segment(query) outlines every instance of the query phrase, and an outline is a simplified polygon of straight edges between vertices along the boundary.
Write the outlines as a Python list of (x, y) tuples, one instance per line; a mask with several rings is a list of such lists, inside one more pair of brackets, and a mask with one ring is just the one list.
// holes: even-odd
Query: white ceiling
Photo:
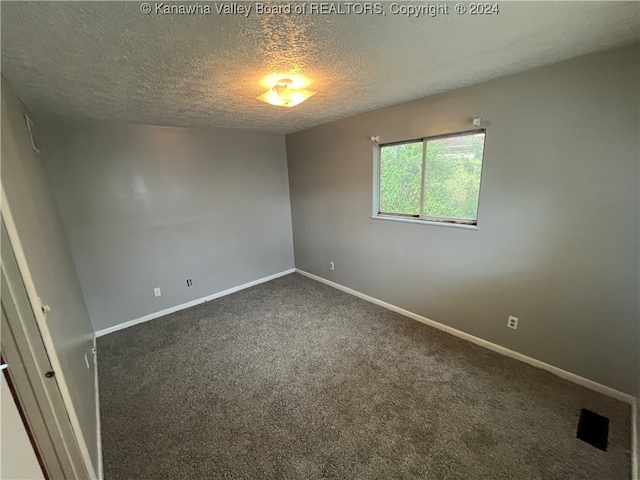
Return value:
[[(258, 15), (253, 12), (249, 17), (217, 14), (214, 3), (200, 2), (212, 8), (212, 15), (142, 15), (139, 1), (127, 2), (1, 2), (2, 73), (36, 116), (58, 115), (142, 124), (206, 127), (223, 127), (287, 133), (385, 106), (392, 105), (638, 40), (640, 36), (640, 2), (500, 2), (500, 14), (488, 16), (459, 15), (452, 11), (448, 16), (413, 18), (390, 14), (390, 2), (384, 2), (385, 15)], [(274, 107), (260, 102), (255, 97), (267, 89), (260, 83), (267, 74), (301, 74), (312, 80), (308, 88), (320, 93), (295, 108)]]

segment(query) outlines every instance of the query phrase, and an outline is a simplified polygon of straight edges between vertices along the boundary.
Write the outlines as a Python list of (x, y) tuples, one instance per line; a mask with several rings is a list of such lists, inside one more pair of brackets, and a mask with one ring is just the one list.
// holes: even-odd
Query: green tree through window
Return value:
[(381, 151), (380, 164), (381, 181), (380, 186), (380, 211), (384, 212), (417, 216), (420, 212), (423, 144), (422, 141), (384, 147)]
[(484, 131), (431, 138), (394, 145), (381, 145), (380, 150), (379, 179), (379, 211), (381, 215), (409, 216), (429, 220), (450, 221), (476, 224), (478, 207), (485, 135)]

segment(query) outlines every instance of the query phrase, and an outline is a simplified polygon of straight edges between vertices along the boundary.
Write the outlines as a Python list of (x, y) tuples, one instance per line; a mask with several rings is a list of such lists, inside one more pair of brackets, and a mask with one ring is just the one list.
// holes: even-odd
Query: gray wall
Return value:
[[(284, 136), (227, 130), (205, 130), (96, 123), (63, 123), (53, 121), (48, 123), (41, 143), (47, 154), (47, 166), (64, 223), (92, 322), (97, 331), (292, 268), (294, 264), (291, 221)], [(154, 298), (153, 287), (161, 287), (162, 297)], [(187, 288), (186, 279), (192, 279), (194, 285)]]
[[(2, 98), (1, 145), (2, 161), (0, 174), (20, 240), (37, 292), (44, 304), (49, 304), (53, 310), (47, 317), (47, 323), (66, 384), (96, 472), (98, 468), (96, 397), (94, 385), (94, 367), (92, 362), (93, 330), (81, 291), (61, 219), (56, 207), (43, 162), (43, 157), (32, 150), (23, 115), (27, 110), (3, 78), (2, 83)], [(86, 369), (84, 357), (86, 352), (92, 369)]]
[[(316, 127), (286, 136), (290, 183), (296, 267), (461, 330), (625, 392), (638, 394), (639, 266), (639, 49), (637, 45), (570, 61)], [(487, 119), (486, 149), (480, 200), (478, 230), (372, 220), (372, 135), (378, 134), (383, 142), (470, 129), (473, 115)], [(505, 327), (510, 314), (520, 318), (517, 332)], [(337, 263), (334, 271), (329, 270), (329, 260)]]

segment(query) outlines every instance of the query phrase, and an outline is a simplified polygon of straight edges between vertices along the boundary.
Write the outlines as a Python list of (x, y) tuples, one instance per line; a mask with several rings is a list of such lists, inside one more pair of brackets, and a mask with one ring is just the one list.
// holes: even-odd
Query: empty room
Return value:
[(102, 479), (434, 479), (637, 479), (640, 378), (640, 3), (635, 1), (379, 2), (41, 2), (1, 1), (1, 304), (0, 479), (5, 480)]

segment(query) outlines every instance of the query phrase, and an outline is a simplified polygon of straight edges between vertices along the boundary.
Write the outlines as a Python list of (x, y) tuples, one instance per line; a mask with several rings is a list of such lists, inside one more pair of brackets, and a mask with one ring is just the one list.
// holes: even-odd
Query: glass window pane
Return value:
[(427, 140), (427, 146), (425, 170), (424, 216), (472, 220), (477, 220), (477, 215), (485, 133), (476, 134)]
[(384, 213), (391, 213), (411, 215), (419, 215), (421, 190), (423, 141), (411, 143), (381, 147), (380, 158), (380, 211)]

